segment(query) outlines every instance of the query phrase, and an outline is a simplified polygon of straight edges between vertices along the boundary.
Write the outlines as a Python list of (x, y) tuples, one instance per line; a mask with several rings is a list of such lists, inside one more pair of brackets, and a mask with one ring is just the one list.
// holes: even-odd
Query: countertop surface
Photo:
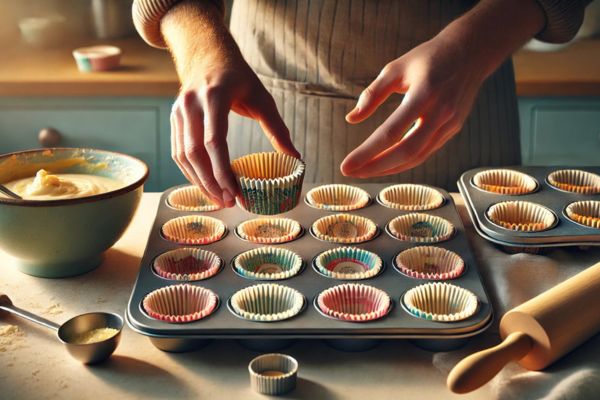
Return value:
[[(110, 41), (123, 49), (122, 67), (116, 71), (96, 73), (79, 73), (71, 54), (72, 48), (37, 49), (17, 44), (4, 47), (2, 61), (0, 65), (0, 96), (158, 96), (175, 97), (179, 87), (178, 79), (168, 52), (151, 48), (137, 38)], [(520, 96), (561, 96), (600, 95), (600, 39), (580, 40), (559, 51), (542, 53), (520, 50), (514, 57), (517, 92)]]
[[(164, 353), (154, 347), (149, 340), (125, 327), (121, 344), (109, 362), (87, 368), (71, 358), (51, 331), (10, 316), (0, 320), (0, 386), (2, 399), (83, 398), (193, 398), (238, 399), (265, 398), (250, 391), (247, 363), (259, 353), (247, 349), (234, 341), (215, 341), (199, 351), (180, 354)], [(408, 398), (521, 399), (547, 397), (566, 389), (571, 398), (589, 398), (579, 394), (590, 378), (596, 385), (589, 390), (599, 391), (600, 337), (597, 336), (544, 372), (529, 372), (513, 363), (495, 380), (470, 395), (455, 396), (446, 389), (445, 380), (449, 369), (465, 355), (498, 341), (494, 328), (475, 338), (464, 348), (454, 352), (434, 353), (419, 349), (407, 341), (389, 341), (370, 351), (355, 353), (338, 352), (319, 341), (300, 341), (281, 352), (295, 356), (300, 364), (298, 387), (285, 397), (297, 399), (385, 399)], [(79, 277), (53, 280), (31, 277), (16, 271), (9, 256), (0, 252), (0, 292), (8, 293), (15, 305), (60, 323), (79, 313), (94, 311), (110, 311), (123, 314), (132, 288), (159, 199), (159, 193), (145, 194), (133, 222), (119, 242), (107, 252), (104, 262), (98, 269)], [(501, 314), (504, 310), (522, 302), (600, 259), (600, 249), (580, 250), (550, 250), (542, 255), (521, 254), (508, 255), (475, 235), (467, 222), (469, 237), (492, 299), (497, 301), (496, 311)], [(453, 195), (465, 222), (466, 213), (459, 196)], [(506, 281), (517, 282), (507, 288)], [(503, 301), (507, 294), (512, 301)]]

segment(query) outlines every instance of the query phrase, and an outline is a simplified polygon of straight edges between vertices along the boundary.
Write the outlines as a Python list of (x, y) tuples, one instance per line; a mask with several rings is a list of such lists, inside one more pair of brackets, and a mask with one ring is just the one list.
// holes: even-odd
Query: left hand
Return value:
[(358, 147), (347, 156), (340, 167), (345, 176), (364, 178), (394, 174), (410, 169), (422, 163), (460, 131), (471, 109), (479, 89), (486, 75), (473, 57), (468, 57), (466, 45), (450, 38), (438, 35), (385, 66), (377, 78), (362, 92), (355, 108), (345, 117), (349, 123), (356, 124), (368, 118), (392, 93), (406, 93), (399, 107)]

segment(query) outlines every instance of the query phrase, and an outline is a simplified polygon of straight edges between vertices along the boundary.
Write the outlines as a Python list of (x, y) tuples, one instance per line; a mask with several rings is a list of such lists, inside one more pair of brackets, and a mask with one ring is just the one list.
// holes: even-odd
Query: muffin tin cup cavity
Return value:
[(148, 315), (153, 318), (170, 323), (185, 323), (199, 320), (211, 314), (216, 310), (218, 303), (218, 296), (210, 290), (202, 287), (188, 284), (179, 284), (165, 287), (156, 290), (147, 295), (144, 299), (142, 304), (143, 308)]
[(300, 198), (305, 170), (305, 165), (303, 161), (282, 153), (274, 152), (265, 152), (246, 155), (233, 161), (231, 165), (235, 175), (240, 183), (242, 195), (238, 200), (240, 207), (254, 214), (267, 215), (273, 215), (283, 213), (292, 209), (297, 205)]
[(286, 320), (295, 316), (301, 312), (305, 304), (304, 296), (297, 290), (286, 286), (275, 284), (259, 284), (242, 289), (235, 293), (230, 300), (230, 306), (233, 312), (240, 317), (247, 320), (261, 322), (270, 322)]
[(557, 189), (569, 192), (589, 195), (600, 193), (600, 175), (581, 170), (571, 169), (566, 169), (551, 172), (547, 178), (548, 184)]
[(472, 181), (473, 185), (482, 190), (491, 193), (507, 195), (519, 195), (531, 193), (537, 190), (538, 184), (534, 178), (521, 172), (507, 169), (492, 169), (479, 172), (474, 176)]
[(443, 218), (432, 215), (420, 213), (409, 213), (411, 214), (401, 215), (391, 220), (387, 226), (388, 231), (395, 239), (416, 243), (438, 243), (450, 239), (454, 233), (454, 227), (450, 222)]
[(508, 201), (492, 205), (485, 214), (492, 223), (503, 228), (516, 231), (527, 232), (537, 232), (546, 230), (551, 228), (558, 222), (554, 213), (546, 207), (535, 203), (523, 201)]
[(189, 185), (177, 189), (170, 193), (170, 194), (167, 198), (167, 202), (169, 206), (179, 211), (202, 212), (209, 212), (221, 209), (221, 206), (215, 203), (196, 186)]
[(314, 222), (311, 229), (312, 234), (318, 239), (333, 243), (362, 243), (373, 239), (377, 234), (377, 227), (373, 221), (365, 217), (349, 214), (336, 214), (323, 217)]
[(226, 229), (225, 224), (218, 219), (206, 216), (192, 215), (188, 215), (172, 219), (166, 222), (162, 228), (162, 234), (166, 239), (180, 244), (201, 245), (212, 243), (218, 241), (225, 235)]
[(298, 368), (298, 363), (293, 357), (282, 354), (271, 353), (258, 356), (251, 361), (248, 367), (252, 389), (259, 393), (269, 395), (282, 395), (294, 389), (296, 385)]
[(404, 306), (410, 313), (416, 317), (434, 321), (445, 322), (454, 322), (466, 319), (474, 315), (478, 308), (478, 300), (476, 296), (468, 290), (452, 284), (441, 282), (433, 282), (424, 284), (411, 289), (406, 292), (403, 297), (403, 302)]
[(210, 251), (190, 247), (171, 250), (160, 255), (153, 261), (153, 269), (156, 274), (166, 279), (182, 281), (196, 281), (206, 279), (215, 275), (220, 269), (223, 263), (222, 259), (216, 254)]
[(378, 275), (382, 268), (383, 264), (382, 260), (377, 254), (355, 247), (339, 247), (321, 253), (315, 259), (313, 264), (316, 270), (322, 275), (336, 279), (345, 280), (358, 280), (367, 279)]
[(354, 186), (342, 184), (330, 184), (316, 187), (310, 190), (306, 196), (306, 203), (313, 207), (329, 211), (348, 211), (357, 210), (366, 207), (370, 202), (370, 197), (368, 193), (362, 189)]
[(600, 201), (596, 200), (589, 200), (585, 201), (580, 201), (569, 204), (565, 210), (565, 215), (572, 221), (591, 228), (600, 229)]
[(281, 280), (291, 278), (300, 272), (302, 265), (302, 258), (292, 251), (283, 248), (267, 247), (257, 248), (245, 252), (236, 257), (233, 264), (236, 272), (243, 277), (258, 280)]
[(302, 232), (302, 226), (296, 221), (289, 218), (256, 218), (242, 223), (237, 227), (236, 232), (241, 239), (254, 243), (261, 244), (278, 244), (292, 241), (300, 236)]
[(391, 308), (391, 300), (388, 294), (384, 291), (371, 286), (360, 284), (349, 283), (336, 286), (328, 289), (320, 293), (316, 300), (317, 307), (322, 313), (333, 318), (344, 321), (359, 322), (367, 322), (379, 319), (388, 314)]
[(449, 250), (440, 247), (428, 246), (421, 246), (408, 249), (399, 253), (395, 260), (395, 267), (402, 273), (413, 278), (431, 280), (442, 280), (453, 279), (463, 274), (465, 268), (465, 264), (462, 258), (457, 254)]
[(399, 184), (387, 187), (378, 194), (378, 199), (381, 204), (387, 207), (407, 211), (417, 211), (432, 210), (441, 207), (444, 202), (444, 197), (440, 192), (433, 188), (424, 185), (408, 184)]

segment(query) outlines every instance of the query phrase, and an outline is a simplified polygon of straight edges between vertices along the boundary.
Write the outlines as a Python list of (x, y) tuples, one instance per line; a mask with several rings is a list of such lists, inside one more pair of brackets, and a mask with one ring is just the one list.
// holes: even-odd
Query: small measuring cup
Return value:
[[(120, 342), (121, 331), (123, 327), (123, 319), (118, 315), (113, 313), (97, 312), (82, 314), (74, 317), (61, 325), (59, 325), (15, 306), (7, 295), (0, 293), (0, 317), (3, 310), (49, 328), (56, 332), (59, 340), (64, 344), (71, 355), (76, 359), (85, 364), (92, 364), (101, 362), (109, 358)], [(86, 344), (78, 344), (74, 343), (76, 337), (97, 328), (112, 328), (118, 330), (118, 333), (107, 339), (98, 342)]]

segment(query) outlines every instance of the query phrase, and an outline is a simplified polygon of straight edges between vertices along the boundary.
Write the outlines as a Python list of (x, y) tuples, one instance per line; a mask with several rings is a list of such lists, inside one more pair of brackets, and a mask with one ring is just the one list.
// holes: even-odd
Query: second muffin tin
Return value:
[[(299, 338), (326, 339), (436, 339), (442, 341), (469, 337), (484, 331), (491, 323), (492, 307), (484, 288), (461, 221), (452, 199), (447, 192), (438, 189), (444, 197), (444, 204), (437, 209), (419, 212), (443, 217), (454, 225), (456, 233), (449, 239), (436, 245), (453, 251), (462, 257), (466, 265), (465, 272), (457, 278), (445, 281), (469, 290), (479, 298), (478, 310), (470, 318), (455, 322), (436, 322), (414, 316), (408, 312), (402, 303), (402, 296), (410, 289), (427, 282), (404, 275), (393, 266), (393, 261), (399, 252), (421, 244), (401, 241), (391, 236), (385, 228), (389, 221), (410, 212), (385, 207), (377, 201), (372, 201), (366, 208), (348, 212), (370, 218), (378, 227), (380, 234), (368, 242), (354, 245), (380, 255), (384, 265), (381, 272), (372, 278), (353, 282), (369, 285), (383, 290), (391, 297), (392, 305), (389, 314), (380, 319), (364, 323), (342, 321), (326, 317), (315, 306), (315, 298), (326, 289), (347, 282), (327, 277), (317, 272), (311, 264), (316, 256), (322, 252), (342, 245), (318, 240), (310, 232), (310, 227), (318, 218), (335, 213), (311, 207), (303, 201), (295, 208), (281, 216), (294, 219), (301, 224), (305, 233), (292, 242), (274, 245), (294, 251), (302, 258), (304, 265), (300, 273), (292, 278), (274, 282), (299, 290), (306, 299), (305, 309), (292, 319), (276, 322), (256, 322), (245, 320), (233, 314), (228, 307), (231, 296), (240, 289), (261, 283), (236, 274), (232, 266), (233, 259), (244, 251), (263, 246), (242, 240), (233, 232), (244, 221), (258, 217), (237, 207), (209, 212), (189, 212), (175, 210), (166, 204), (167, 197), (176, 187), (163, 193), (134, 288), (127, 309), (127, 321), (134, 330), (153, 339), (153, 344), (165, 349), (170, 341), (204, 339), (294, 339)], [(222, 269), (209, 279), (188, 283), (212, 290), (219, 298), (219, 308), (205, 319), (183, 324), (168, 323), (149, 317), (141, 305), (145, 297), (154, 290), (182, 282), (161, 278), (152, 269), (153, 259), (166, 252), (183, 246), (166, 240), (161, 234), (161, 228), (168, 220), (185, 215), (205, 215), (220, 219), (226, 224), (228, 232), (224, 238), (211, 244), (197, 247), (215, 252), (225, 261)], [(359, 185), (374, 199), (385, 186), (380, 184)], [(302, 196), (315, 185), (306, 184)]]

